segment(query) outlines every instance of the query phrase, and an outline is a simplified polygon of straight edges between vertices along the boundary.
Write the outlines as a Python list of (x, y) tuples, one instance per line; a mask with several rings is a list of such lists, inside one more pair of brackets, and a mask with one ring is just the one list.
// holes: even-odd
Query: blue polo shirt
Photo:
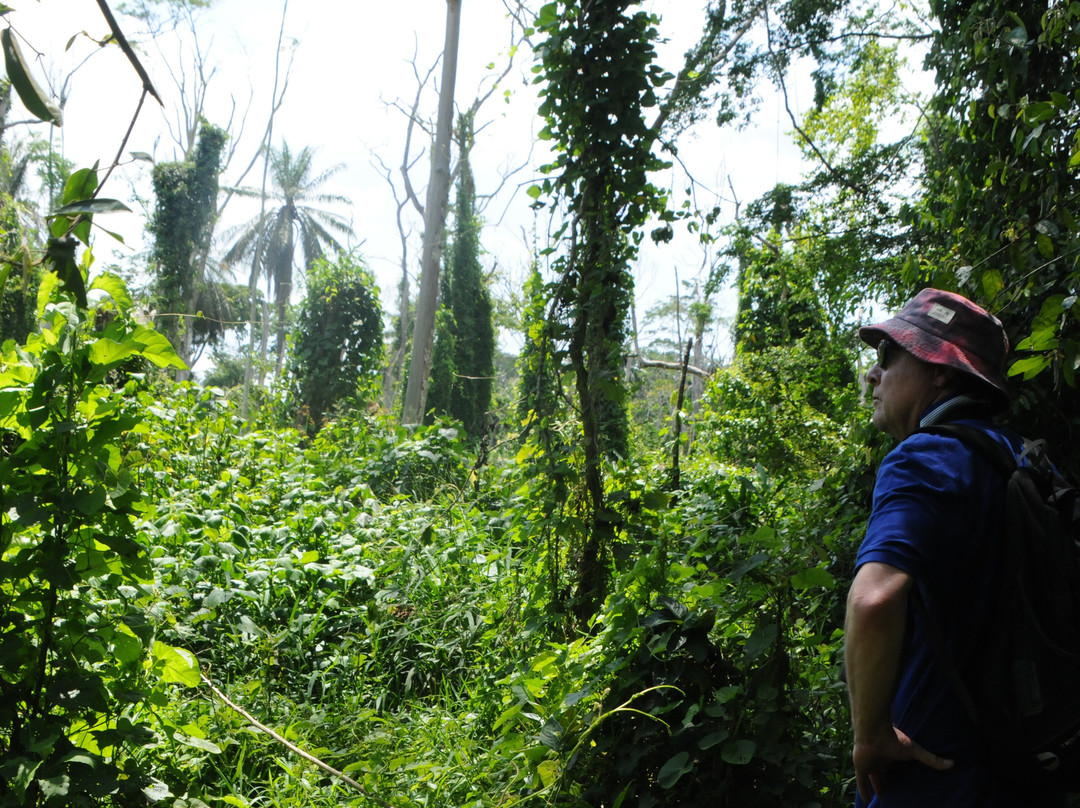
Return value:
[[(1002, 575), (994, 549), (1004, 522), (1006, 479), (986, 458), (954, 437), (915, 432), (888, 454), (878, 471), (866, 535), (857, 556), (856, 567), (868, 562), (882, 562), (910, 574), (965, 679), (979, 642), (985, 605), (993, 600)], [(979, 753), (979, 742), (972, 724), (935, 653), (920, 613), (909, 603), (907, 631), (902, 656), (902, 670), (892, 708), (892, 722), (925, 749), (956, 761), (954, 768), (940, 773), (916, 762), (895, 763), (884, 776), (884, 797), (874, 796), (869, 806), (1006, 808), (1028, 804), (999, 781)], [(1018, 453), (1021, 441), (1016, 435), (985, 421), (957, 420), (983, 429)]]

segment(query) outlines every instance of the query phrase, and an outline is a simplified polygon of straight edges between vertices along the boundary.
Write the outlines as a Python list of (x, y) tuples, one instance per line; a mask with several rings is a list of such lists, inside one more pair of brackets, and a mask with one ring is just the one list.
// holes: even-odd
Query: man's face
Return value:
[(917, 430), (920, 414), (943, 396), (943, 374), (934, 366), (921, 361), (894, 343), (884, 339), (878, 350), (878, 361), (868, 372), (866, 378), (872, 389), (873, 397), (873, 413), (872, 420), (875, 426), (898, 440), (902, 440)]

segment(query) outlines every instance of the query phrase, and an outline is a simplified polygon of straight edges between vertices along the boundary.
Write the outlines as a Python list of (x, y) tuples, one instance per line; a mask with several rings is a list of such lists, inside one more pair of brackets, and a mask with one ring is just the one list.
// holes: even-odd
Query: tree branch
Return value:
[(105, 0), (97, 0), (97, 4), (105, 17), (114, 38), (125, 54), (143, 83), (144, 90), (158, 100), (160, 105), (165, 106), (153, 85), (149, 77), (134, 51), (128, 42)]
[(295, 745), (270, 728), (260, 722), (244, 709), (228, 698), (221, 690), (217, 688), (205, 674), (200, 673), (203, 683), (224, 703), (239, 714), (253, 726), (269, 736), (282, 745), (301, 757), (326, 771), (350, 786), (370, 800), (385, 808), (395, 808), (392, 804), (381, 799), (372, 794), (356, 781), (342, 772), (335, 769), (318, 758)]
[[(681, 371), (685, 368), (682, 362), (675, 362), (649, 359), (638, 356), (639, 367), (651, 367)], [(710, 379), (712, 374), (707, 371), (686, 363), (685, 367), (686, 372), (704, 379)]]

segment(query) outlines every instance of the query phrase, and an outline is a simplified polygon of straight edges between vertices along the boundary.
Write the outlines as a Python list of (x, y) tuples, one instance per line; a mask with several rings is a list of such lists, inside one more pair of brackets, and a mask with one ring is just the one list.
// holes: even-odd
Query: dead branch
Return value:
[(244, 709), (231, 700), (218, 688), (211, 681), (204, 673), (200, 673), (202, 681), (219, 699), (249, 722), (250, 724), (293, 752), (344, 782), (366, 797), (384, 808), (396, 808), (391, 804), (381, 799), (372, 794), (355, 780), (292, 743), (270, 728), (260, 722)]
[(420, 201), (412, 185), (409, 171), (416, 161), (410, 162), (411, 141), (414, 126), (418, 124), (418, 111), (423, 90), (426, 86), (436, 68), (440, 64), (442, 57), (440, 53), (440, 56), (421, 80), (414, 57), (412, 62), (414, 73), (417, 79), (418, 86), (412, 109), (407, 115), (408, 123), (402, 163), (400, 170), (404, 180), (407, 198), (411, 201), (422, 218), (425, 214), (424, 207)]
[[(679, 371), (683, 370), (684, 366), (682, 362), (676, 362), (661, 360), (653, 360), (638, 356), (638, 363), (640, 367), (652, 367)], [(710, 379), (712, 374), (707, 371), (692, 365), (686, 364), (685, 366), (686, 372), (704, 379)]]

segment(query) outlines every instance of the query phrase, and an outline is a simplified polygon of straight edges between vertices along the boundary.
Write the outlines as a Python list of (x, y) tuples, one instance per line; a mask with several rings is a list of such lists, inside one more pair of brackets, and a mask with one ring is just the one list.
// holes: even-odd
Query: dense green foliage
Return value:
[(554, 176), (530, 191), (538, 199), (545, 191), (566, 205), (568, 222), (558, 234), (565, 247), (554, 263), (559, 279), (550, 286), (551, 315), (559, 326), (553, 335), (565, 348), (548, 344), (549, 374), (572, 370), (581, 435), (586, 513), (584, 538), (579, 549), (575, 610), (584, 620), (594, 615), (606, 591), (605, 566), (618, 521), (605, 504), (605, 464), (629, 453), (624, 357), (632, 282), (629, 267), (641, 235), (639, 230), (651, 213), (663, 210), (663, 195), (649, 182), (649, 173), (664, 165), (651, 151), (655, 136), (645, 122), (646, 109), (656, 105), (656, 89), (670, 78), (655, 62), (656, 19), (644, 11), (631, 12), (629, 2), (610, 0), (582, 6), (576, 3), (549, 3), (542, 8), (537, 25), (546, 38), (541, 51), (543, 91), (539, 112), (547, 124), (539, 136), (553, 142), (555, 160), (541, 170)]
[[(181, 654), (156, 640), (146, 612), (138, 604), (150, 568), (134, 527), (143, 502), (127, 437), (140, 423), (139, 384), (129, 375), (144, 359), (163, 367), (183, 367), (164, 337), (129, 317), (132, 302), (120, 278), (104, 273), (86, 285), (90, 252), (74, 265), (74, 248), (53, 246), (48, 253), (54, 269), (41, 285), (36, 312), (42, 326), (21, 345), (6, 340), (0, 360), (0, 387), (3, 391), (0, 540), (0, 633), (3, 650), (0, 723), (0, 803), (5, 805), (86, 804), (112, 794), (125, 804), (155, 793), (159, 783), (141, 760), (154, 735), (148, 727), (154, 708), (167, 704), (167, 683), (180, 667), (191, 670)], [(60, 216), (53, 222), (54, 246), (76, 238), (85, 243), (89, 230), (85, 216)], [(64, 202), (76, 203), (97, 187), (94, 172), (79, 172), (68, 181)]]
[(372, 385), (382, 357), (382, 322), (377, 289), (370, 273), (355, 255), (342, 253), (333, 262), (320, 258), (309, 268), (306, 295), (298, 311), (292, 355), (293, 372), (301, 410), (298, 420), (312, 431), (318, 431), (328, 413), (334, 406)]
[[(191, 345), (191, 335), (186, 333), (194, 329), (201, 302), (210, 302), (214, 296), (205, 280), (205, 270), (216, 211), (218, 180), (226, 132), (205, 122), (200, 129), (194, 153), (189, 160), (156, 164), (152, 173), (156, 208), (147, 229), (154, 240), (152, 261), (156, 268), (158, 289), (161, 297), (162, 319), (170, 339), (186, 362), (191, 359), (184, 347)], [(201, 331), (210, 335), (219, 334), (225, 329), (219, 323), (211, 321), (211, 328), (202, 327)]]
[[(1080, 157), (1077, 123), (1080, 112), (1080, 75), (1077, 70), (1080, 3), (1013, 3), (1006, 8), (987, 3), (933, 6), (942, 24), (927, 62), (938, 72), (926, 146), (926, 196), (911, 212), (916, 236), (926, 255), (917, 277), (967, 292), (1000, 314), (1019, 356), (1011, 371), (1025, 382), (1018, 412), (1023, 427), (1037, 434), (1073, 435), (1080, 398), (1074, 373), (1080, 362), (1080, 311), (1074, 309), (1080, 276), (1076, 206)], [(1080, 462), (1071, 460), (1071, 469), (1080, 470)]]
[[(1018, 348), (1016, 421), (1035, 435), (1070, 435), (1077, 423), (1076, 103), (1077, 5), (936, 4), (930, 60), (940, 82), (921, 135), (882, 143), (885, 119), (907, 104), (899, 52), (875, 38), (908, 28), (850, 3), (714, 3), (678, 77), (657, 65), (661, 21), (621, 0), (546, 3), (535, 19), (543, 133), (554, 154), (531, 198), (563, 218), (539, 252), (526, 291), (518, 402), (504, 417), (514, 439), (477, 446), (491, 394), (468, 378), (494, 375), (472, 176), (464, 153), (443, 297), (434, 423), (405, 430), (372, 401), (383, 326), (372, 277), (358, 254), (325, 260), (345, 220), (310, 204), (343, 201), (317, 189), (336, 169), (313, 177), (311, 149), (270, 154), (274, 203), (239, 232), (225, 263), (245, 260), (274, 286), (280, 358), (298, 248), (308, 277), (286, 366), (247, 419), (221, 390), (176, 383), (164, 372), (182, 365), (164, 336), (136, 316), (136, 299), (116, 274), (95, 271), (89, 238), (94, 215), (108, 209), (93, 169), (71, 173), (46, 230), (14, 194), (27, 165), (6, 141), (0, 154), (10, 194), (0, 197), (4, 331), (0, 359), (0, 805), (369, 806), (456, 808), (698, 805), (832, 807), (851, 803), (850, 732), (839, 675), (844, 594), (871, 500), (874, 470), (889, 442), (869, 427), (857, 379), (865, 359), (853, 333), (870, 303), (898, 301), (929, 281), (967, 292), (1001, 314)], [(722, 233), (706, 233), (719, 211), (674, 212), (652, 182), (660, 143), (697, 119), (729, 120), (750, 108), (755, 76), (783, 73), (801, 55), (814, 57), (816, 98), (797, 135), (818, 168), (800, 184), (776, 186)], [(724, 239), (686, 328), (700, 341), (719, 285), (732, 280), (738, 299), (733, 362), (713, 371), (692, 413), (665, 391), (633, 432), (626, 375), (631, 271), (646, 226), (666, 241), (680, 220), (705, 241)], [(195, 302), (222, 133), (206, 127), (193, 162), (158, 166), (155, 259), (178, 311), (209, 311), (210, 298)], [(221, 319), (245, 320), (248, 288), (219, 286)], [(233, 387), (244, 370), (223, 360), (208, 381)], [(1072, 442), (1057, 440), (1057, 461), (1080, 468)]]
[(459, 116), (458, 137), (461, 147), (459, 161), (452, 238), (445, 259), (445, 268), (440, 277), (441, 295), (440, 314), (437, 318), (436, 341), (433, 351), (431, 382), (426, 406), (437, 415), (447, 415), (458, 420), (473, 439), (480, 439), (485, 434), (492, 395), (496, 341), (491, 298), (485, 283), (480, 257), (480, 219), (475, 211), (476, 191), (470, 160), (470, 150), (474, 137), (471, 113)]

